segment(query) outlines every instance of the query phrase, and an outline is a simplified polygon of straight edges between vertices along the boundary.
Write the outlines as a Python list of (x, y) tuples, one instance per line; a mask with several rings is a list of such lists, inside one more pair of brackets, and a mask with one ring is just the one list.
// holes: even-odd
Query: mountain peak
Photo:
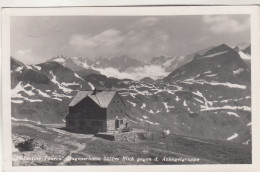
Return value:
[(227, 51), (234, 51), (232, 48), (227, 45), (223, 43), (224, 44), (220, 44), (220, 45), (213, 48), (209, 50), (204, 54), (202, 55), (207, 55), (211, 54), (216, 53)]

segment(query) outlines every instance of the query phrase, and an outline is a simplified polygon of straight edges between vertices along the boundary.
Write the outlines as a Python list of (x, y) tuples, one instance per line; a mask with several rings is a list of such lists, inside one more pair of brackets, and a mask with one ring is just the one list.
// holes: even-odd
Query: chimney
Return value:
[(96, 95), (97, 91), (97, 89), (95, 87), (92, 93), (92, 95)]

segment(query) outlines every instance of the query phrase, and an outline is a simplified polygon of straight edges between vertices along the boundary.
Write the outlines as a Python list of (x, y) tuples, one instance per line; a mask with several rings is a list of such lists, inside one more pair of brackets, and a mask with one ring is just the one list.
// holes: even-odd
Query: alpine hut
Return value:
[(119, 94), (115, 91), (111, 91), (97, 90), (96, 89), (92, 91), (79, 91), (69, 105), (69, 113), (66, 117), (66, 128), (70, 130), (74, 130), (78, 131), (95, 133), (99, 132), (118, 131), (122, 130), (123, 128), (127, 128), (128, 123), (126, 116), (126, 108), (125, 104)]

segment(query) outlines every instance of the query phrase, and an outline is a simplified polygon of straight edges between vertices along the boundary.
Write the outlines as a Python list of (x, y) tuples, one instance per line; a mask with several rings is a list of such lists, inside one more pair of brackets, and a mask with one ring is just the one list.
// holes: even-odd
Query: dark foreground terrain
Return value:
[(94, 135), (86, 134), (71, 133), (60, 128), (64, 126), (52, 124), (46, 125), (30, 121), (12, 120), (13, 146), (13, 166), (57, 165), (128, 165), (132, 164), (136, 165), (147, 164), (151, 165), (154, 164), (212, 164), (251, 164), (251, 146), (237, 143), (233, 143), (226, 141), (204, 140), (193, 138), (174, 135), (170, 135), (163, 137), (161, 133), (153, 133), (153, 138), (148, 140), (139, 139), (134, 143), (119, 143), (92, 136)]

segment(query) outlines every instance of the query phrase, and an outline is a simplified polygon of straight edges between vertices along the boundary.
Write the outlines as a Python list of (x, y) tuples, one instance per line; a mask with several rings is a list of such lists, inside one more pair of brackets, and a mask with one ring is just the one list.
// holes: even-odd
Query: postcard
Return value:
[(3, 46), (2, 63), (3, 136), (4, 144), (3, 160), (4, 171), (70, 171), (75, 169), (79, 171), (92, 170), (167, 170), (221, 170), (252, 171), (259, 170), (259, 149), (257, 143), (259, 139), (259, 61), (259, 8), (255, 6), (174, 6), (170, 7), (87, 7), (65, 8), (12, 8), (3, 10), (2, 42)]

